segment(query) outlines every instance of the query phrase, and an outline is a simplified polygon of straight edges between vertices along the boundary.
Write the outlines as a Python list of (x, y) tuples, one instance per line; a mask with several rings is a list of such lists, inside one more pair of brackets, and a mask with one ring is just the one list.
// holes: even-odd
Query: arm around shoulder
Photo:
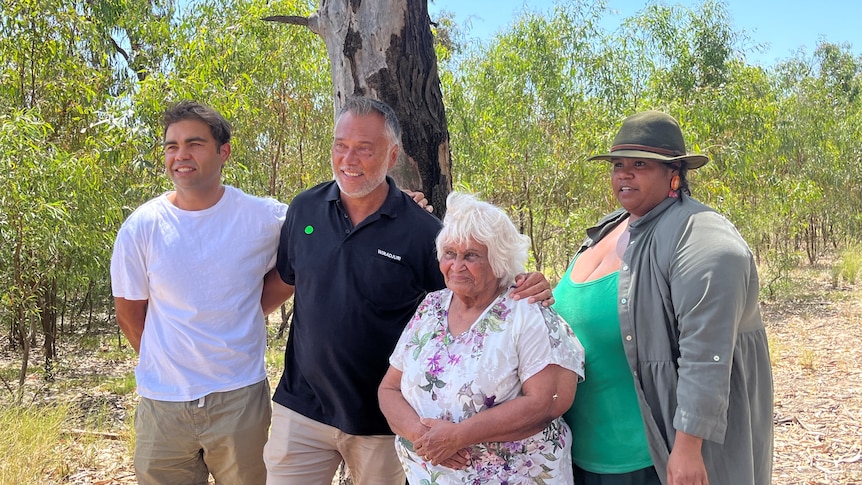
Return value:
[(547, 307), (551, 305), (555, 302), (552, 292), (550, 283), (542, 273), (538, 272), (531, 272), (517, 275), (515, 279), (515, 284), (516, 288), (512, 293), (512, 297), (516, 300), (526, 298), (529, 303), (533, 303), (540, 302), (543, 306)]

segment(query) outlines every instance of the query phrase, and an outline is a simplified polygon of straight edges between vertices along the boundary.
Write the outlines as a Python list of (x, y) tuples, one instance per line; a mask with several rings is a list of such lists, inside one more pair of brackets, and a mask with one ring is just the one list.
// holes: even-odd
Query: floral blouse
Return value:
[[(453, 293), (447, 288), (427, 295), (401, 336), (390, 359), (392, 365), (402, 372), (401, 388), (403, 396), (420, 417), (437, 418), (457, 423), (497, 404), (514, 399), (521, 394), (522, 383), (551, 363), (576, 372), (583, 380), (584, 358), (583, 348), (563, 319), (552, 309), (510, 298), (511, 288), (496, 299), (467, 331), (457, 336), (449, 333), (447, 315)], [(455, 470), (426, 462), (413, 451), (412, 442), (396, 436), (396, 448), (410, 484), (573, 484), (570, 450), (572, 432), (560, 417), (539, 433), (519, 441), (482, 443), (471, 446), (471, 465), (463, 470)]]

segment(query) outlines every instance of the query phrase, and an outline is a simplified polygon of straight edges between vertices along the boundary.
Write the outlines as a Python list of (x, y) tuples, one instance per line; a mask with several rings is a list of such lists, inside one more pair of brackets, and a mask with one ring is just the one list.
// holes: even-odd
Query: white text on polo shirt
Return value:
[(401, 261), (402, 257), (401, 256), (390, 253), (381, 249), (378, 249), (377, 252), (378, 254), (394, 260), (397, 261)]

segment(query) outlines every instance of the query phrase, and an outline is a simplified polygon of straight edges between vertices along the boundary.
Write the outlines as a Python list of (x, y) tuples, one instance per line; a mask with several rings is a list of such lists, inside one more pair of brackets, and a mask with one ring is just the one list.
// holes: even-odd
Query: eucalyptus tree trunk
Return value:
[(327, 47), (334, 89), (334, 103), (336, 111), (348, 96), (363, 95), (384, 101), (394, 109), (402, 126), (402, 149), (397, 166), (389, 173), (401, 188), (423, 191), (439, 216), (444, 216), (445, 200), (452, 187), (449, 139), (426, 0), (321, 0), (318, 10), (307, 17), (289, 16), (274, 16), (263, 19), (304, 26), (322, 37)]

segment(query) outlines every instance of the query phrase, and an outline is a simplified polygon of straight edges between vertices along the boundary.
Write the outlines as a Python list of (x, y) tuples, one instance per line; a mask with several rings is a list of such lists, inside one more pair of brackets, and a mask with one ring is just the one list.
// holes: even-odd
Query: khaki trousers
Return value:
[(213, 393), (197, 400), (186, 402), (167, 402), (142, 398), (137, 408), (135, 417), (136, 443), (134, 461), (138, 483), (142, 485), (206, 485), (211, 473), (217, 484), (258, 485), (265, 483), (266, 471), (262, 456), (271, 416), (269, 383), (266, 379), (259, 383), (232, 391)]
[(340, 461), (346, 462), (354, 485), (404, 485), (407, 480), (394, 448), (394, 435), (359, 436), (347, 434), (336, 428), (318, 422), (293, 411), (274, 402), (270, 440), (265, 445), (264, 458), (267, 469), (267, 485), (330, 485)]

